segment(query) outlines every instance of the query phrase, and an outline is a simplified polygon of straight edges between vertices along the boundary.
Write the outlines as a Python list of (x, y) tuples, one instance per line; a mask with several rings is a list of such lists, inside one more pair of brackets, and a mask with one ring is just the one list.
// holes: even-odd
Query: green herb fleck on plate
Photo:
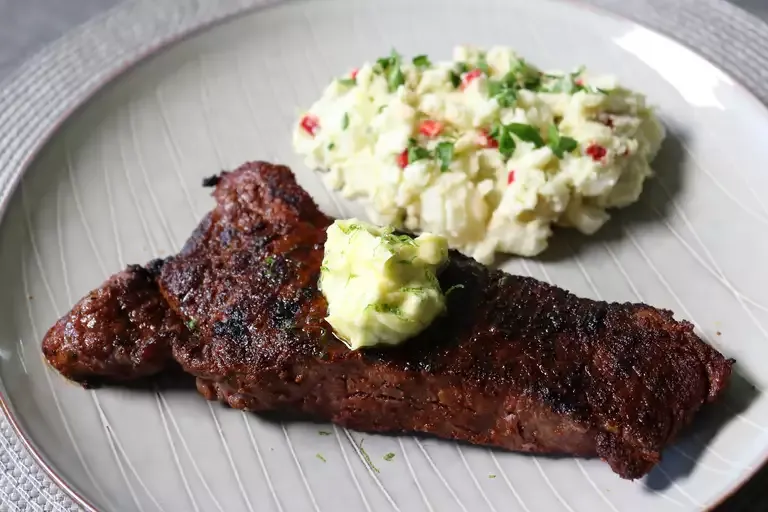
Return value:
[(496, 477), (496, 475), (494, 474), (490, 474), (489, 473), (488, 478), (493, 479), (497, 478)]
[(318, 453), (316, 454), (316, 458), (317, 458), (323, 462), (327, 462), (327, 461), (322, 454)]
[(380, 473), (379, 469), (373, 464), (372, 460), (368, 454), (363, 447), (364, 439), (359, 442), (358, 448), (365, 461), (372, 471), (376, 473)]
[(383, 459), (386, 461), (390, 461), (395, 457), (395, 453), (390, 452), (383, 456)]
[(324, 436), (328, 436), (332, 435), (332, 433), (327, 431), (322, 431), (322, 430), (318, 432), (318, 435)]

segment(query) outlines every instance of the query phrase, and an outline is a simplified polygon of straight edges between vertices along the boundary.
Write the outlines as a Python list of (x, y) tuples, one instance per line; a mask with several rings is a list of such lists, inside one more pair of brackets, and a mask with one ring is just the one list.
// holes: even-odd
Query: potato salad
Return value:
[(326, 171), (326, 183), (346, 196), (364, 198), (371, 221), (417, 233), (426, 232), (442, 235), (457, 249), (483, 263), (490, 263), (498, 252), (534, 257), (546, 248), (554, 225), (575, 228), (585, 234), (593, 234), (610, 218), (607, 209), (625, 207), (638, 199), (665, 134), (663, 127), (641, 94), (620, 87), (611, 76), (594, 76), (581, 69), (570, 72), (542, 72), (505, 46), (486, 50), (470, 47), (457, 47), (450, 62), (433, 63), (425, 54), (407, 60), (397, 53), (366, 64), (333, 81), (314, 105), (298, 119), (293, 138), (294, 148), (312, 168)]

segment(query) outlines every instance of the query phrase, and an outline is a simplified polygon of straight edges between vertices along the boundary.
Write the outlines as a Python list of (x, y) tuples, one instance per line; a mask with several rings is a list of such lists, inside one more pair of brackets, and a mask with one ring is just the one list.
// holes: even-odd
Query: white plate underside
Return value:
[[(443, 0), (367, 2), (334, 0), (283, 6), (245, 16), (176, 45), (116, 81), (64, 125), (27, 172), (0, 225), (0, 370), (7, 395), (22, 429), (60, 475), (99, 509), (151, 511), (324, 510), (573, 510), (696, 510), (716, 502), (763, 461), (768, 453), (768, 402), (764, 367), (768, 357), (768, 289), (764, 264), (768, 259), (768, 155), (768, 114), (762, 105), (722, 73), (686, 49), (639, 26), (568, 3), (518, 0)], [(670, 309), (694, 323), (703, 337), (738, 362), (738, 375), (726, 401), (705, 412), (691, 434), (665, 453), (664, 463), (645, 479), (632, 483), (620, 480), (600, 461), (522, 456), (434, 440), (375, 436), (305, 423), (279, 424), (203, 401), (193, 390), (146, 391), (117, 389), (86, 391), (67, 383), (44, 366), (38, 346), (44, 333), (77, 299), (127, 263), (140, 263), (176, 252), (213, 201), (199, 184), (202, 177), (256, 158), (288, 163), (324, 210), (336, 216), (363, 215), (361, 208), (330, 193), (290, 150), (290, 130), (298, 111), (316, 98), (330, 78), (391, 50), (448, 59), (452, 46), (468, 42), (479, 45), (508, 44), (544, 68), (572, 68), (583, 63), (598, 72), (615, 72), (623, 83), (646, 92), (669, 128), (670, 136), (657, 165), (658, 177), (649, 183), (639, 204), (618, 215), (593, 239), (562, 232), (541, 260), (514, 260), (503, 266), (508, 272), (533, 275), (584, 296), (619, 301), (641, 301)], [(372, 472), (359, 456), (361, 441), (380, 473)], [(397, 454), (390, 463), (381, 459), (389, 451)]]

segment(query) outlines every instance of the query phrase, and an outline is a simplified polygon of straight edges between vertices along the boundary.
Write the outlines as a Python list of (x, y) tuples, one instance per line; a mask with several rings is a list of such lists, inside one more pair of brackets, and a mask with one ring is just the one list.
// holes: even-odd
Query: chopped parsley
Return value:
[(383, 459), (386, 461), (390, 461), (395, 457), (395, 453), (390, 452), (383, 456)]
[(336, 143), (332, 142), (328, 144), (327, 149), (329, 150), (333, 150), (335, 148), (335, 144)]
[(508, 80), (510, 75), (514, 76), (519, 89), (539, 90), (541, 83), (541, 73), (535, 68), (527, 64), (525, 60), (521, 58), (512, 64), (510, 72), (507, 77)]
[(516, 149), (516, 142), (512, 135), (514, 135), (523, 141), (533, 143), (536, 148), (542, 147), (545, 145), (540, 133), (534, 126), (520, 123), (513, 123), (506, 125), (497, 123), (490, 132), (489, 136), (496, 140), (499, 146), (499, 150), (505, 158), (510, 158), (514, 153)]
[(425, 288), (421, 287), (404, 287), (400, 289), (400, 292), (405, 293), (411, 293), (418, 296), (423, 296), (425, 295), (427, 290)]
[(481, 53), (478, 58), (477, 66), (476, 67), (482, 71), (486, 76), (490, 76), (490, 69), (486, 59), (486, 55), (483, 53)]
[(488, 478), (493, 479), (497, 478), (496, 477), (496, 475), (494, 474), (490, 474), (489, 473)]
[(451, 70), (453, 71), (450, 71), (450, 79), (452, 84), (454, 88), (458, 88), (461, 84), (462, 80), (460, 74), (455, 71)]
[(462, 75), (467, 72), (469, 68), (466, 63), (460, 62), (455, 65), (454, 69), (450, 71), (450, 78), (452, 85), (456, 88), (460, 87), (462, 80)]
[(350, 224), (347, 226), (343, 226), (342, 224), (338, 224), (339, 229), (345, 234), (348, 235), (352, 232), (358, 230), (363, 229), (361, 225), (360, 224), (356, 224), (352, 223), (354, 224)]
[(431, 158), (433, 156), (428, 149), (418, 146), (416, 139), (412, 139), (409, 141), (408, 154), (408, 164), (411, 164), (419, 160)]
[(317, 458), (323, 462), (327, 462), (327, 461), (322, 454), (318, 453), (316, 454), (316, 458)]
[(387, 314), (391, 314), (397, 317), (402, 320), (408, 320), (404, 315), (402, 311), (399, 307), (390, 304), (384, 303), (372, 303), (367, 306), (365, 310), (371, 309), (378, 313)]
[(545, 145), (538, 129), (531, 125), (519, 123), (512, 123), (505, 126), (507, 130), (517, 136), (522, 141), (533, 143), (537, 149)]
[(573, 72), (565, 74), (548, 74), (544, 76), (549, 79), (548, 83), (541, 87), (541, 92), (560, 93), (573, 94), (582, 91), (592, 94), (603, 94), (607, 95), (611, 91), (583, 83), (581, 76), (585, 70), (584, 65)]
[(448, 171), (453, 159), (454, 153), (454, 143), (448, 141), (444, 141), (439, 143), (436, 147), (435, 152), (437, 158), (440, 162), (440, 167), (442, 173)]
[(327, 431), (321, 431), (323, 430), (319, 431), (318, 430), (318, 435), (324, 436), (328, 436), (332, 435), (332, 433)]
[(357, 82), (355, 78), (341, 78), (343, 79), (338, 79), (339, 84), (349, 87), (355, 86)]
[(548, 145), (556, 156), (561, 159), (563, 158), (565, 153), (570, 153), (578, 147), (578, 142), (573, 138), (561, 135), (557, 127), (554, 124), (549, 126), (548, 135), (549, 140)]
[(341, 128), (342, 130), (346, 130), (349, 126), (350, 122), (350, 118), (348, 113), (346, 111), (342, 119)]
[(364, 460), (371, 470), (376, 473), (380, 473), (379, 469), (374, 465), (370, 457), (363, 447), (364, 438), (362, 439), (358, 446), (360, 453)]
[(489, 80), (487, 83), (489, 97), (496, 99), (500, 107), (504, 108), (508, 108), (514, 105), (517, 99), (517, 89), (515, 83), (511, 82), (506, 79), (501, 80)]
[(389, 57), (385, 57), (377, 60), (377, 66), (386, 77), (390, 93), (391, 92), (395, 92), (399, 87), (405, 83), (405, 77), (402, 71), (401, 66), (402, 56), (393, 49)]
[(413, 65), (419, 68), (426, 68), (431, 66), (432, 64), (428, 56), (424, 55), (419, 55), (414, 57), (412, 61)]
[(186, 325), (190, 331), (195, 331), (197, 327), (198, 323), (198, 321), (196, 319), (192, 318), (186, 323)]
[(497, 141), (500, 153), (506, 158), (511, 158), (516, 149), (516, 143), (510, 131), (503, 125), (499, 123), (494, 126), (489, 135), (489, 136)]

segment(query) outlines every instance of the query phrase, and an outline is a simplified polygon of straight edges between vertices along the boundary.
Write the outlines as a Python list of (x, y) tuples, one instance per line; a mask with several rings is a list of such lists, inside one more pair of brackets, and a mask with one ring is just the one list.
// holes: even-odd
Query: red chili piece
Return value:
[(472, 82), (484, 74), (481, 69), (474, 69), (464, 75), (461, 86), (461, 90), (465, 90)]
[(578, 78), (574, 80), (574, 83), (579, 86), (583, 86), (584, 84), (584, 82), (582, 78)]
[(441, 133), (443, 129), (443, 125), (441, 122), (433, 120), (426, 120), (421, 123), (419, 130), (420, 133), (428, 137), (433, 138), (437, 136)]
[(481, 134), (482, 139), (481, 146), (487, 148), (495, 149), (499, 147), (498, 141), (491, 137), (488, 131), (482, 129)]
[(359, 69), (356, 68), (352, 70), (350, 76), (353, 80), (356, 79), (359, 72)]
[(603, 124), (608, 127), (613, 129), (614, 127), (614, 122), (612, 118), (611, 117), (607, 117), (602, 120)]
[(586, 149), (586, 154), (592, 158), (596, 162), (600, 161), (607, 155), (607, 150), (602, 146), (594, 143), (589, 145)]
[(408, 155), (408, 151), (406, 148), (397, 158), (397, 162), (400, 168), (403, 169), (408, 166), (409, 160)]
[(314, 137), (320, 126), (319, 119), (315, 116), (310, 114), (306, 114), (302, 119), (300, 123), (301, 127), (308, 133)]
[(509, 172), (508, 177), (508, 185), (513, 183), (515, 180), (515, 171), (513, 170)]

